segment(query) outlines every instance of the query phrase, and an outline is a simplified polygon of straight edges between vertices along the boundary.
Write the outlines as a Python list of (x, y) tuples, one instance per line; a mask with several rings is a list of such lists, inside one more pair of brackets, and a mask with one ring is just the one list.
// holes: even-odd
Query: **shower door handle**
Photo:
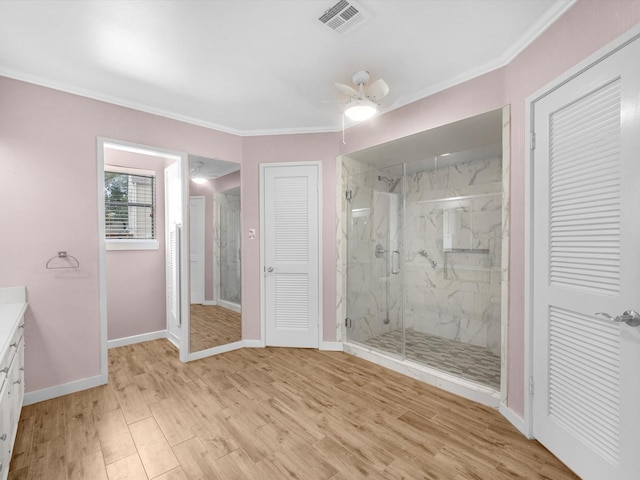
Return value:
[[(400, 273), (400, 253), (397, 249), (392, 252), (391, 265), (391, 272), (394, 276)], [(396, 253), (398, 257), (398, 268), (396, 271), (394, 268), (394, 260)]]

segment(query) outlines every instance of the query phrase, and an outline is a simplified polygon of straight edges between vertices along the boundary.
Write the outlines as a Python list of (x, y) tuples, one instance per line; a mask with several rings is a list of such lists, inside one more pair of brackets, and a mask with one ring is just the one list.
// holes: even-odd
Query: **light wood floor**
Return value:
[(219, 306), (192, 304), (190, 307), (190, 352), (196, 352), (213, 347), (230, 343), (240, 341), (242, 337), (241, 328), (241, 314)]
[(577, 478), (537, 442), (526, 440), (497, 412), (344, 353), (297, 349), (244, 349), (185, 364), (179, 362), (176, 350), (164, 339), (118, 348), (109, 351), (110, 372), (108, 385), (24, 407), (9, 478), (13, 480), (220, 479), (413, 479), (494, 480), (519, 478), (564, 480)]

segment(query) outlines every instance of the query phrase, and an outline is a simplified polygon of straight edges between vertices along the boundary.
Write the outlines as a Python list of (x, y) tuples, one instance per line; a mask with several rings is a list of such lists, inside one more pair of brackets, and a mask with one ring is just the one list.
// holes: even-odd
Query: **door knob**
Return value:
[(267, 272), (273, 272), (274, 268), (273, 270), (273, 267), (267, 267)]
[(611, 321), (618, 323), (624, 323), (630, 326), (635, 327), (640, 326), (640, 315), (635, 311), (631, 310), (627, 310), (621, 315), (614, 317), (604, 312), (598, 312), (594, 315), (600, 316)]

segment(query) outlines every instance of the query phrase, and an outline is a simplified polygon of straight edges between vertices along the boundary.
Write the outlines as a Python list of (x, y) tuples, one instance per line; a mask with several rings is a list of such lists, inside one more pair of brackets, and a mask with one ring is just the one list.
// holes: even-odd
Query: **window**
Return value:
[(105, 200), (105, 232), (108, 249), (138, 249), (157, 248), (156, 231), (155, 172), (151, 171), (105, 165), (105, 184), (104, 188)]

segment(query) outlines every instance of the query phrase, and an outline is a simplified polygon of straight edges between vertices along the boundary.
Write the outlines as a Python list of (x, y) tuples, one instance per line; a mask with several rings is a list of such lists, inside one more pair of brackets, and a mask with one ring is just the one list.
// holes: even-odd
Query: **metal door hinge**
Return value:
[(345, 327), (348, 328), (352, 328), (352, 321), (349, 317), (345, 318)]
[(530, 148), (531, 150), (535, 150), (536, 142), (536, 137), (535, 132), (531, 132), (530, 139)]
[(532, 395), (533, 395), (534, 391), (534, 383), (533, 376), (530, 376), (529, 379), (529, 394)]
[(351, 201), (353, 197), (352, 191), (351, 190), (347, 190), (346, 192), (345, 190), (345, 198), (347, 201)]

